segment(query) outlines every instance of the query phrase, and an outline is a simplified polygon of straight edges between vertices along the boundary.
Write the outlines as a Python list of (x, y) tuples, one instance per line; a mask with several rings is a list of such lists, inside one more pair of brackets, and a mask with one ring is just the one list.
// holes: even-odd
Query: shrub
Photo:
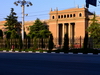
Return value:
[(84, 39), (84, 43), (83, 48), (86, 49), (87, 49), (88, 41), (88, 33), (86, 33)]
[(64, 43), (63, 50), (64, 52), (68, 52), (69, 48), (69, 42), (68, 33), (66, 33), (64, 37)]
[(49, 42), (48, 47), (49, 51), (52, 51), (53, 47), (54, 47), (53, 38), (52, 34), (50, 34), (49, 38)]

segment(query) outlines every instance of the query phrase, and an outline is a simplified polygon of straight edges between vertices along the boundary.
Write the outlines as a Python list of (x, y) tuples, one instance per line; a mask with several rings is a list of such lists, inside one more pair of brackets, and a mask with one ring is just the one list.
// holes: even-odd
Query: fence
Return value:
[(33, 39), (24, 39), (23, 42), (19, 39), (0, 39), (0, 48), (6, 48), (11, 49), (13, 45), (15, 47), (13, 48), (22, 49), (27, 49), (32, 48), (43, 49), (47, 49), (48, 47), (48, 39), (35, 39), (37, 40)]
[[(14, 46), (14, 48), (21, 49), (27, 49), (31, 48), (36, 49), (43, 49), (48, 50), (48, 39), (35, 39), (37, 40), (33, 39), (24, 39), (22, 43), (19, 39), (0, 39), (0, 48), (6, 48), (11, 49), (12, 46)], [(71, 39), (69, 39), (69, 47), (72, 48), (83, 48), (84, 38), (78, 37), (73, 39), (75, 40), (74, 41)], [(88, 43), (88, 47), (91, 48), (100, 48), (100, 43), (96, 44), (97, 43), (94, 43), (93, 39), (89, 38)], [(64, 40), (62, 40), (62, 42), (59, 46), (59, 41), (56, 40), (60, 40), (56, 38), (52, 41), (54, 41), (54, 49), (58, 49), (63, 47)]]

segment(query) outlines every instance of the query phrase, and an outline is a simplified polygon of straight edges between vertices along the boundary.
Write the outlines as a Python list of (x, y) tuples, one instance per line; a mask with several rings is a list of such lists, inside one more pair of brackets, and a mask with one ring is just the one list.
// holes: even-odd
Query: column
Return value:
[(57, 35), (55, 39), (56, 39), (56, 45), (58, 45), (58, 41), (59, 35), (59, 24), (57, 24)]
[(71, 24), (69, 22), (68, 26), (68, 30), (69, 40), (71, 36), (70, 32), (71, 28), (70, 30), (71, 26)]
[(64, 31), (65, 35), (67, 31), (67, 26), (68, 25), (64, 24)]
[(71, 38), (70, 42), (72, 47), (74, 46), (74, 27), (75, 23), (70, 23), (71, 27), (70, 30), (71, 28), (70, 33), (70, 40)]
[(70, 38), (71, 40), (71, 24), (69, 22), (68, 26), (68, 30), (69, 40), (69, 47), (71, 45), (70, 42), (71, 44)]
[(63, 39), (65, 34), (64, 31), (65, 33), (64, 27), (65, 27), (63, 22), (62, 26), (63, 24), (63, 30), (62, 28), (63, 32), (62, 30), (63, 37)]
[(64, 26), (64, 33), (68, 33), (69, 32), (68, 29), (68, 23), (65, 23)]
[(64, 40), (65, 30), (65, 26), (63, 22), (62, 27), (62, 47), (64, 44)]

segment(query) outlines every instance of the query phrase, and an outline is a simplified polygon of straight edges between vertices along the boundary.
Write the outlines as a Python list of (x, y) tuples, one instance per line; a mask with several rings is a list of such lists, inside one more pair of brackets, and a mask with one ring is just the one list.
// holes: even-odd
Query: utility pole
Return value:
[(24, 10), (26, 4), (27, 7), (32, 6), (32, 3), (29, 1), (22, 0), (22, 1), (19, 0), (13, 3), (17, 6), (19, 5), (17, 4), (21, 4), (22, 10), (22, 40), (24, 40), (24, 16), (25, 16), (24, 12), (25, 8)]

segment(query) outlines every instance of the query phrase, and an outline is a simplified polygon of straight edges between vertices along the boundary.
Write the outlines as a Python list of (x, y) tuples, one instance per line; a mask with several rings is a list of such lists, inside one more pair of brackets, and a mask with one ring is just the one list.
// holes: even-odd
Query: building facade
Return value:
[(51, 10), (49, 14), (50, 14), (50, 18), (48, 23), (49, 27), (49, 29), (53, 34), (54, 38), (58, 38), (56, 44), (62, 45), (63, 44), (63, 40), (65, 33), (68, 33), (68, 35), (70, 39), (70, 43), (74, 42), (74, 38), (82, 36), (80, 37), (84, 38), (86, 31), (86, 30), (88, 26), (89, 19), (89, 15), (94, 15), (87, 10), (89, 9), (82, 7), (84, 8), (74, 8), (58, 11), (57, 7), (53, 12), (51, 8)]
[[(52, 8), (49, 13), (49, 20), (41, 20), (41, 21), (46, 23), (49, 27), (49, 32), (50, 30), (53, 35), (53, 37), (57, 39), (56, 42), (53, 42), (57, 45), (61, 45), (63, 44), (63, 40), (65, 33), (68, 33), (69, 38), (71, 39), (70, 43), (72, 42), (76, 42), (73, 40), (77, 37), (81, 37), (80, 36), (83, 38), (84, 38), (86, 31), (87, 28), (89, 24), (89, 19), (92, 18), (93, 13), (92, 15), (92, 13), (88, 11), (88, 9), (84, 7), (82, 8), (81, 8), (75, 7), (77, 8), (72, 8), (64, 10), (60, 10), (60, 11), (56, 8), (53, 12)], [(34, 25), (32, 24), (36, 21), (26, 21), (24, 27), (26, 33), (28, 34), (29, 32), (29, 26)], [(0, 29), (4, 29), (4, 25), (2, 25), (6, 22), (5, 21), (1, 21), (0, 24), (0, 26), (1, 24)]]

